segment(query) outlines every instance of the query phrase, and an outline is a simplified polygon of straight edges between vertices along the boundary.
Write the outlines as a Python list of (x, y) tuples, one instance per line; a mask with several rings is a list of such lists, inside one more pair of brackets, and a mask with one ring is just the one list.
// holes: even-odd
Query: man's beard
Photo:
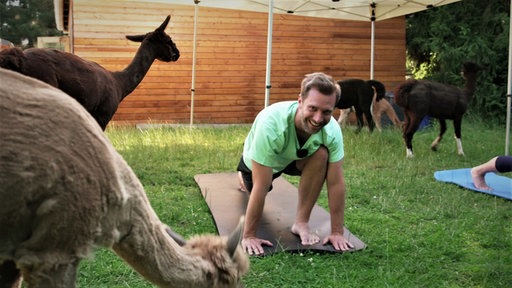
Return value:
[[(303, 130), (308, 134), (311, 135), (320, 131), (322, 127), (326, 126), (325, 125), (325, 123), (317, 123), (317, 125), (316, 126), (311, 123), (311, 120), (308, 120), (308, 118), (301, 117), (301, 122)], [(301, 116), (303, 116), (303, 113), (301, 113)]]

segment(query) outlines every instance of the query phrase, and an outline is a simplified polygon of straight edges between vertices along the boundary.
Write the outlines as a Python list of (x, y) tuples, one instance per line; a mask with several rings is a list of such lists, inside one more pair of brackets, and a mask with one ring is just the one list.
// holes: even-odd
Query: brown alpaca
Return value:
[(395, 127), (400, 128), (403, 126), (397, 115), (394, 109), (390, 103), (385, 99), (376, 100), (376, 93), (375, 93), (372, 104), (372, 116), (374, 120), (376, 127), (378, 131), (382, 131), (382, 114), (386, 114)]
[(122, 100), (138, 86), (150, 68), (155, 59), (166, 62), (177, 61), (180, 55), (179, 51), (169, 35), (164, 31), (171, 19), (168, 15), (164, 22), (154, 31), (144, 35), (126, 36), (129, 40), (142, 43), (131, 63), (122, 71), (112, 72), (105, 69), (96, 63), (81, 58), (75, 55), (52, 49), (45, 49), (33, 48), (23, 51), (17, 48), (0, 51), (0, 67), (16, 71), (31, 77), (36, 78), (62, 90), (75, 99), (94, 117), (104, 131)]
[(4, 69), (0, 69), (0, 79), (9, 85), (0, 85), (0, 183), (0, 287), (16, 287), (22, 277), (27, 287), (75, 287), (77, 268), (81, 260), (89, 255), (98, 247), (109, 247), (146, 279), (159, 287), (237, 287), (241, 276), (247, 272), (249, 267), (248, 258), (239, 245), (242, 230), (240, 225), (229, 239), (213, 236), (198, 236), (186, 241), (177, 242), (170, 237), (171, 229), (161, 222), (149, 202), (141, 183), (122, 157), (117, 153), (100, 128), (85, 109), (63, 92), (35, 79)]
[(440, 124), (440, 133), (430, 146), (433, 151), (437, 151), (437, 146), (446, 130), (446, 120), (449, 119), (453, 120), (458, 153), (460, 155), (464, 155), (461, 140), (461, 130), (462, 118), (473, 95), (476, 88), (476, 81), (478, 73), (482, 68), (478, 64), (471, 62), (467, 62), (462, 65), (462, 74), (465, 79), (465, 84), (463, 89), (448, 85), (424, 80), (407, 80), (398, 86), (395, 93), (395, 102), (404, 109), (405, 121), (403, 132), (403, 136), (406, 146), (406, 157), (413, 157), (412, 140), (414, 134), (419, 127), (420, 123), (425, 116), (429, 116), (438, 119)]

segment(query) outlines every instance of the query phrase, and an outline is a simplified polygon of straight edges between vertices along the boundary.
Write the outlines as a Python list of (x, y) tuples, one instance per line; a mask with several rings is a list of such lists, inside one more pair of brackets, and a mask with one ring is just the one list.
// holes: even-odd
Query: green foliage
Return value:
[(62, 33), (56, 29), (54, 14), (53, 0), (4, 0), (0, 2), (0, 38), (11, 41), (14, 45), (25, 48), (33, 47), (36, 45), (38, 36), (53, 36), (62, 35)]
[(435, 81), (461, 86), (463, 82), (460, 72), (461, 64), (466, 61), (474, 61), (485, 67), (478, 80), (477, 90), (470, 106), (471, 111), (485, 119), (491, 119), (496, 123), (505, 123), (508, 64), (509, 1), (501, 0), (482, 1), (478, 0), (465, 0), (459, 2), (416, 13), (407, 18), (407, 51), (408, 59), (407, 64), (417, 79), (428, 78)]
[[(434, 181), (434, 171), (475, 166), (503, 152), (504, 134), (502, 128), (492, 127), (470, 117), (463, 122), (463, 141), (466, 157), (456, 155), (456, 144), (452, 137), (445, 137), (437, 152), (430, 151), (429, 145), (439, 132), (436, 124), (415, 134), (414, 142), (416, 155), (413, 159), (406, 158), (401, 132), (395, 129), (386, 129), (381, 133), (355, 132), (353, 127), (343, 128), (346, 159), (344, 163), (347, 191), (345, 220), (347, 228), (368, 245), (366, 250), (353, 253), (327, 254), (308, 252), (300, 254), (280, 253), (270, 256), (251, 258), (251, 269), (243, 279), (245, 287), (436, 287), (512, 287), (512, 256), (512, 201), (462, 189), (455, 185)], [(110, 126), (106, 132), (109, 138), (140, 179), (152, 205), (161, 219), (186, 237), (199, 233), (216, 233), (216, 228), (207, 206), (193, 177), (197, 174), (235, 171), (249, 126), (235, 126), (224, 128), (162, 128), (147, 130)], [(143, 279), (113, 253), (102, 248), (91, 258), (81, 263), (78, 278), (78, 287), (154, 287)], [(327, 193), (323, 189), (318, 204), (327, 209)], [(298, 177), (289, 177), (289, 181), (296, 185)], [(453, 128), (449, 125), (447, 135), (453, 134)]]

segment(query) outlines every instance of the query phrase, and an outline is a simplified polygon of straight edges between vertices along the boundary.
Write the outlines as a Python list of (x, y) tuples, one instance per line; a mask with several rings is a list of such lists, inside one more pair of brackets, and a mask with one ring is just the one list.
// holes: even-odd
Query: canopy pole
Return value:
[(511, 106), (512, 84), (511, 73), (512, 75), (512, 20), (511, 22), (512, 14), (512, 0), (511, 1), (509, 19), (509, 51), (508, 68), (508, 72), (507, 95), (507, 107), (506, 122), (506, 126), (505, 155), (509, 155), (510, 137)]
[(374, 39), (375, 35), (374, 36), (375, 28), (375, 20), (372, 20), (371, 23), (371, 45), (370, 68), (370, 80), (373, 80), (374, 78), (374, 47), (375, 43)]
[(370, 4), (371, 12), (371, 19), (370, 17), (371, 23), (371, 37), (370, 66), (370, 80), (374, 80), (374, 59), (375, 49), (374, 51), (375, 43), (375, 22), (376, 20), (375, 11), (377, 3), (373, 2)]
[(190, 115), (190, 127), (192, 127), (194, 122), (194, 107), (195, 89), (195, 85), (196, 57), (196, 53), (197, 31), (197, 27), (198, 9), (198, 5), (200, 2), (200, 0), (194, 0), (195, 5), (194, 12), (194, 19), (193, 40), (193, 54), (192, 69), (191, 90), (191, 94)]
[(268, 107), (269, 103), (271, 84), (271, 79), (270, 81), (271, 73), (271, 69), (272, 47), (272, 41), (273, 19), (273, 0), (269, 0), (269, 4), (268, 21), (267, 44), (267, 52), (266, 71), (266, 75), (265, 96), (265, 100), (264, 107)]

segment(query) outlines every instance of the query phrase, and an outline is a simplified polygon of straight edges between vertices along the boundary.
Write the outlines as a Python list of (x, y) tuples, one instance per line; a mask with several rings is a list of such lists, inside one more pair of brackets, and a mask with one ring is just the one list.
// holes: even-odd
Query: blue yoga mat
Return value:
[(440, 171), (436, 171), (434, 174), (435, 179), (438, 181), (456, 184), (467, 189), (492, 195), (512, 200), (512, 179), (507, 177), (498, 175), (492, 172), (485, 175), (485, 180), (487, 184), (492, 190), (488, 190), (478, 189), (474, 186), (471, 176), (471, 168), (466, 168), (462, 169), (448, 170)]

